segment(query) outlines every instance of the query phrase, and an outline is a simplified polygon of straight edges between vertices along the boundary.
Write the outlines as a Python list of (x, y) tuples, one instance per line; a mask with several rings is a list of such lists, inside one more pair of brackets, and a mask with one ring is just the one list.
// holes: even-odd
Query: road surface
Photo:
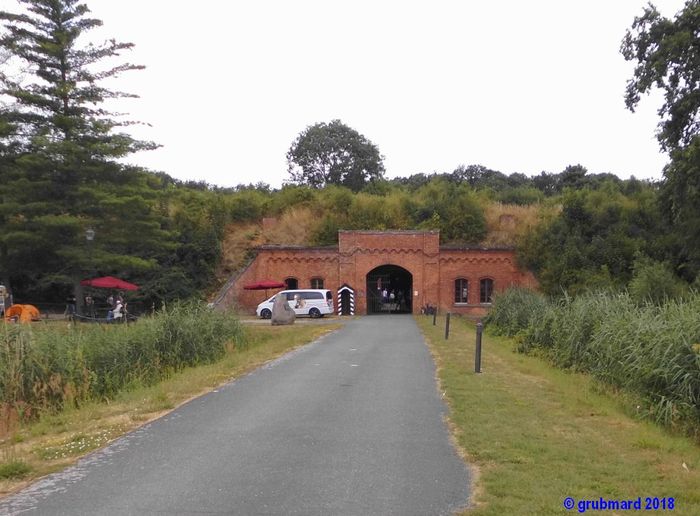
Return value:
[(205, 396), (196, 399), (89, 456), (64, 472), (54, 474), (0, 503), (0, 514), (131, 515), (168, 514), (302, 515), (446, 515), (468, 503), (469, 473), (450, 443), (443, 417), (446, 409), (436, 388), (434, 363), (412, 318), (407, 315), (358, 317), (335, 332)]

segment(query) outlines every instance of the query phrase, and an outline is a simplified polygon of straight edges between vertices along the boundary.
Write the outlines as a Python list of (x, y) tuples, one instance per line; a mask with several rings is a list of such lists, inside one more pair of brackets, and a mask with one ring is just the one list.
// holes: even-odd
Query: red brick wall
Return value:
[(399, 266), (409, 271), (413, 277), (413, 291), (418, 293), (413, 298), (414, 312), (419, 312), (427, 297), (437, 296), (437, 283), (434, 279), (438, 272), (437, 261), (439, 254), (439, 232), (401, 231), (339, 231), (339, 252), (341, 259), (341, 275), (350, 286), (356, 290), (356, 314), (363, 314), (367, 313), (366, 282), (367, 274), (377, 267), (388, 264)]
[[(253, 313), (257, 304), (265, 299), (265, 291), (248, 291), (243, 289), (244, 285), (263, 280), (283, 281), (289, 277), (297, 278), (299, 288), (310, 288), (312, 278), (321, 277), (324, 281), (324, 287), (336, 292), (345, 282), (356, 291), (356, 314), (366, 314), (366, 279), (369, 272), (382, 265), (397, 265), (411, 272), (413, 281), (413, 309), (416, 314), (425, 304), (438, 305), (442, 311), (478, 315), (485, 313), (487, 306), (479, 304), (479, 281), (483, 278), (493, 278), (495, 293), (513, 285), (537, 287), (536, 279), (529, 272), (518, 270), (513, 250), (463, 249), (440, 249), (438, 232), (403, 231), (339, 231), (339, 248), (264, 247), (259, 249), (257, 257), (235, 282), (221, 305), (228, 307), (236, 307), (239, 311)], [(469, 304), (454, 305), (454, 281), (457, 277), (469, 280)], [(270, 290), (266, 294), (270, 296), (276, 291)]]
[[(465, 249), (461, 250), (453, 249), (442, 249), (440, 254), (439, 305), (442, 310), (457, 313), (476, 315), (485, 315), (489, 305), (481, 305), (480, 300), (480, 280), (487, 278), (492, 279), (494, 293), (502, 291), (512, 286), (523, 286), (531, 288), (537, 288), (536, 278), (529, 272), (520, 270), (517, 266), (514, 250)], [(468, 304), (455, 304), (455, 280), (461, 278), (468, 280)]]
[(338, 282), (338, 254), (336, 249), (290, 248), (260, 248), (255, 259), (246, 270), (242, 272), (226, 295), (221, 305), (226, 308), (238, 310), (242, 313), (254, 313), (258, 304), (281, 289), (259, 290), (245, 290), (243, 286), (265, 280), (284, 282), (288, 277), (295, 277), (298, 281), (298, 288), (311, 288), (311, 278), (320, 277), (324, 279), (324, 287), (335, 291), (341, 286)]

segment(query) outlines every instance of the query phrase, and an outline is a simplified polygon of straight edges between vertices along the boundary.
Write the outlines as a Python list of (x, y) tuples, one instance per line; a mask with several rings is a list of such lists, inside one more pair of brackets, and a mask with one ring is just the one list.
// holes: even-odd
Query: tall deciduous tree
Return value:
[[(126, 273), (155, 266), (155, 257), (169, 244), (158, 218), (153, 214), (154, 193), (146, 194), (144, 173), (116, 161), (135, 151), (154, 148), (154, 143), (138, 141), (117, 129), (131, 123), (108, 111), (103, 103), (109, 99), (134, 96), (103, 87), (105, 80), (143, 67), (126, 63), (109, 64), (133, 45), (111, 40), (99, 46), (78, 41), (103, 22), (89, 17), (88, 7), (76, 0), (19, 0), (24, 12), (0, 11), (0, 48), (25, 72), (16, 78), (6, 74), (0, 75), (0, 98), (3, 102), (0, 117), (0, 163), (3, 179), (0, 186), (0, 269), (17, 282), (36, 285), (79, 285), (80, 275), (97, 271)], [(90, 227), (97, 232), (93, 242), (86, 241), (85, 232)]]
[(625, 98), (627, 107), (633, 111), (639, 102), (642, 95), (649, 93), (654, 87), (664, 91), (664, 102), (659, 111), (660, 119), (658, 138), (663, 149), (669, 151), (689, 144), (698, 134), (700, 127), (700, 30), (700, 0), (687, 0), (684, 7), (673, 20), (663, 17), (652, 4), (645, 8), (642, 16), (635, 18), (631, 28), (626, 34), (620, 49), (626, 60), (635, 62), (634, 77), (628, 81)]
[(384, 172), (383, 158), (375, 145), (365, 137), (339, 120), (334, 120), (329, 123), (320, 123), (307, 127), (293, 142), (287, 154), (288, 168), (292, 181), (318, 188), (328, 185), (336, 185), (345, 186), (356, 192), (362, 189), (368, 182), (383, 178)]
[(663, 18), (651, 3), (641, 17), (635, 18), (633, 25), (624, 38), (621, 50), (626, 59), (636, 64), (633, 78), (628, 82), (625, 100), (628, 108), (634, 110), (642, 95), (654, 88), (662, 89), (665, 101), (659, 111), (660, 118), (658, 138), (662, 148), (670, 153), (671, 162), (664, 170), (665, 181), (662, 190), (664, 211), (673, 227), (676, 241), (672, 254), (678, 271), (689, 280), (699, 276), (700, 270), (700, 236), (697, 225), (700, 219), (700, 0), (687, 0), (682, 10), (672, 19)]
[(673, 241), (669, 259), (674, 263), (677, 272), (685, 279), (692, 282), (694, 278), (700, 283), (700, 137), (696, 137), (693, 142), (681, 149), (675, 150), (672, 154), (672, 160), (664, 170), (665, 179), (661, 192), (661, 202), (668, 220), (672, 227)]

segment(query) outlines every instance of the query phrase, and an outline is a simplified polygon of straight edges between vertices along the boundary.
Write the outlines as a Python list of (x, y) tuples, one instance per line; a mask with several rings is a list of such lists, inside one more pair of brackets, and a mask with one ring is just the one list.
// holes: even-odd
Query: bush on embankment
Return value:
[(78, 324), (67, 328), (63, 326), (36, 326), (0, 324), (0, 403), (11, 410), (16, 410), (25, 417), (41, 411), (56, 411), (71, 403), (78, 404), (82, 401), (109, 399), (130, 386), (152, 384), (185, 367), (212, 362), (222, 357), (227, 349), (245, 345), (242, 329), (236, 318), (210, 309), (201, 303), (174, 304), (151, 317), (145, 317), (132, 325), (114, 324), (108, 325)]
[(573, 298), (553, 300), (530, 291), (514, 289), (496, 297), (492, 311), (484, 322), (496, 333), (515, 337), (520, 352), (541, 354), (557, 366), (587, 373), (615, 388), (632, 393), (645, 404), (639, 411), (661, 424), (683, 429), (700, 437), (700, 294), (693, 293), (680, 300), (670, 300), (659, 305), (650, 303), (642, 304), (636, 302), (626, 293), (592, 293)]

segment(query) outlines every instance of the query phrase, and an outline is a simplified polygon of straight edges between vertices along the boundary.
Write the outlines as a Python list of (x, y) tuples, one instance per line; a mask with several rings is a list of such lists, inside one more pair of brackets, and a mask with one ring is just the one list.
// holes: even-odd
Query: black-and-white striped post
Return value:
[(355, 315), (355, 293), (352, 288), (345, 284), (338, 290), (337, 295), (337, 309), (339, 314), (342, 314), (342, 295), (346, 290), (349, 294), (349, 309), (350, 315)]

